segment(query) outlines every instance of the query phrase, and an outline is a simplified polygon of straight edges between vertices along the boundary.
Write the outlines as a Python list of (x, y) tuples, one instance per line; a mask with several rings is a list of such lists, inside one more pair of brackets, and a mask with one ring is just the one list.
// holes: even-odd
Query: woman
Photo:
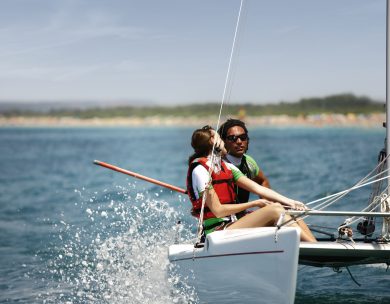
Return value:
[[(195, 130), (192, 136), (191, 144), (195, 152), (189, 159), (189, 168), (187, 178), (187, 188), (188, 194), (193, 205), (192, 214), (198, 218), (200, 215), (203, 195), (205, 195), (204, 220), (205, 232), (209, 233), (215, 230), (275, 226), (284, 210), (283, 206), (294, 209), (301, 210), (305, 210), (306, 208), (303, 203), (288, 198), (272, 190), (259, 185), (249, 179), (238, 170), (235, 166), (220, 159), (211, 164), (212, 158), (211, 156), (214, 142), (215, 140), (215, 151), (219, 151), (219, 154), (226, 155), (226, 150), (224, 144), (217, 133), (210, 126), (206, 126), (201, 129)], [(237, 204), (234, 188), (234, 184), (251, 192), (260, 195), (264, 198), (249, 202)], [(292, 226), (299, 227), (301, 231), (301, 241), (317, 242), (315, 238), (305, 223), (301, 220), (297, 222), (293, 221), (289, 215), (284, 215), (284, 221), (292, 221), (288, 226)], [(254, 207), (260, 208), (250, 213), (249, 213), (237, 220), (234, 214)], [(209, 174), (210, 166), (213, 169)]]

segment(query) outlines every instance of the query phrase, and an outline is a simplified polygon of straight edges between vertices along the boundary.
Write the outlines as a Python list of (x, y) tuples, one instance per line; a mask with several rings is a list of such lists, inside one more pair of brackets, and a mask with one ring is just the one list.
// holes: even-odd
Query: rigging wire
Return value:
[[(244, 33), (246, 29), (246, 23), (247, 19), (248, 11), (245, 6), (242, 6), (242, 9), (240, 19), (241, 19), (240, 24), (237, 31), (237, 37), (235, 50), (234, 61), (232, 60), (232, 67), (230, 73), (229, 82), (227, 86), (227, 92), (225, 100), (226, 103), (229, 103), (231, 100), (232, 89), (233, 89), (235, 78), (236, 73), (237, 73), (239, 57), (240, 57), (240, 47), (242, 43), (241, 42), (245, 34)], [(233, 63), (235, 61), (234, 65)]]
[[(313, 204), (321, 201), (326, 200), (326, 201), (313, 207), (313, 209), (319, 208), (325, 204), (329, 203), (326, 207), (330, 205), (353, 190), (357, 189), (362, 187), (379, 181), (385, 179), (383, 178), (382, 178), (372, 181), (371, 180), (386, 173), (389, 169), (387, 169), (371, 177), (370, 177), (378, 168), (383, 165), (389, 156), (389, 155), (384, 159), (368, 174), (353, 186), (350, 188), (340, 192), (321, 198), (310, 202), (305, 205), (309, 206)], [(334, 201), (333, 201), (329, 199), (334, 198)], [(325, 208), (324, 206), (322, 209)], [(370, 181), (372, 182), (367, 182)]]
[[(390, 45), (389, 37), (390, 31), (390, 22), (389, 18), (390, 8), (390, 1), (386, 0), (386, 121), (385, 125), (386, 129), (385, 150), (389, 156), (390, 150), (389, 132), (390, 110), (389, 106), (390, 90), (390, 69), (389, 71)], [(390, 219), (386, 218), (388, 219), (383, 219), (382, 230), (382, 238), (389, 240), (390, 238)], [(383, 211), (389, 208), (388, 203), (381, 206), (381, 210)], [(389, 162), (387, 162), (387, 168), (390, 168)], [(386, 184), (390, 185), (390, 180), (388, 180)], [(389, 189), (387, 194), (390, 195)]]
[[(362, 184), (360, 182), (354, 186), (348, 189), (327, 197), (323, 198), (324, 199), (338, 195), (351, 192), (352, 191), (360, 188), (377, 182), (382, 180), (387, 179), (390, 177), (390, 175), (388, 175), (373, 181)], [(366, 211), (371, 212), (375, 210), (378, 206), (378, 205), (382, 204), (382, 201), (387, 198), (387, 194), (384, 193), (390, 188), (390, 186), (388, 186), (384, 191), (383, 189), (382, 195), (376, 197), (376, 201), (374, 201), (361, 211)], [(303, 220), (311, 215), (303, 213), (301, 214), (303, 215), (294, 216), (295, 221)], [(356, 217), (352, 217), (348, 224), (349, 225), (356, 222), (358, 220), (362, 218), (360, 217), (358, 218), (353, 221), (351, 220)], [(287, 225), (291, 223), (292, 219), (289, 221), (287, 221), (281, 224), (280, 227), (283, 226)], [(370, 206), (374, 206), (370, 209), (369, 208)], [(382, 196), (386, 195), (386, 197)], [(377, 201), (380, 200), (379, 202)], [(316, 209), (311, 209), (314, 210)], [(340, 226), (341, 227), (344, 225)]]
[[(312, 209), (321, 208), (317, 210), (325, 209), (352, 191), (362, 187), (382, 180), (390, 177), (390, 175), (370, 182), (367, 182), (381, 175), (390, 170), (389, 168), (369, 178), (372, 173), (376, 171), (379, 166), (383, 165), (389, 156), (388, 154), (385, 159), (380, 162), (375, 169), (353, 186), (350, 188), (340, 192), (307, 203), (308, 206), (321, 201), (326, 200)], [(230, 99), (232, 83), (232, 78), (231, 73), (233, 57), (236, 51), (236, 47), (240, 25), (241, 17), (243, 9), (244, 0), (241, 0), (234, 35), (233, 42), (230, 54), (228, 67), (226, 75), (223, 93), (219, 111), (216, 130), (220, 129), (219, 128), (222, 114), (222, 110), (227, 97)], [(209, 181), (202, 196), (202, 203), (198, 225), (198, 232), (197, 243), (200, 241), (202, 233), (202, 226), (204, 215), (204, 208), (206, 199), (207, 191), (211, 186), (212, 181), (211, 178), (211, 173), (214, 171), (216, 163), (221, 161), (221, 156), (215, 151), (216, 143), (214, 139), (211, 156), (211, 165), (208, 172), (209, 174)], [(378, 207), (377, 200), (373, 200), (364, 210), (370, 209), (371, 211)], [(301, 219), (308, 217), (310, 215), (304, 215)], [(370, 208), (374, 204), (374, 208)]]
[[(390, 186), (387, 186), (382, 192), (380, 195), (374, 197), (370, 204), (365, 208), (361, 211), (364, 212), (372, 212), (376, 210), (379, 207), (387, 200), (388, 196), (387, 194), (390, 187)], [(349, 219), (348, 224), (349, 225), (351, 225), (355, 223), (360, 220), (367, 218), (365, 217), (359, 217), (353, 216)], [(348, 225), (342, 225), (338, 228), (346, 227)]]
[[(308, 203), (308, 205), (326, 199), (325, 202), (319, 204), (312, 209), (322, 210), (328, 207), (348, 194), (352, 191), (367, 185), (378, 183), (381, 184), (383, 180), (388, 178), (390, 176), (383, 176), (390, 169), (383, 170), (384, 165), (389, 155), (382, 159), (373, 170), (357, 183), (352, 187), (348, 189), (321, 199)], [(388, 188), (388, 187), (379, 195), (372, 197), (371, 201), (361, 212), (371, 212), (376, 210), (380, 205), (381, 207), (382, 201), (387, 198), (384, 195)], [(339, 226), (339, 229), (353, 224), (360, 220), (364, 219), (364, 217), (359, 217), (353, 216), (345, 221), (345, 224)], [(370, 180), (377, 178), (379, 176), (383, 177), (372, 181)], [(380, 171), (378, 173), (370, 177), (373, 173)], [(304, 219), (310, 215), (306, 215), (301, 218)], [(335, 197), (332, 201), (332, 197)]]
[[(379, 195), (383, 196), (380, 193), (381, 189), (383, 189), (383, 181), (382, 181), (378, 183), (373, 185), (373, 188), (370, 197), (368, 201), (369, 205), (373, 204)], [(375, 228), (375, 225), (377, 221), (377, 217), (365, 217), (362, 222), (361, 227), (364, 227), (364, 222), (367, 222), (366, 229), (361, 231), (359, 229), (359, 232), (368, 232), (367, 228), (370, 226)], [(386, 152), (385, 148), (380, 151), (380, 152), (378, 156), (378, 162), (382, 162), (383, 158), (386, 158)], [(387, 164), (383, 163), (383, 165), (379, 166), (377, 170), (378, 173), (383, 172), (387, 166)], [(378, 208), (376, 206), (376, 210), (380, 209), (381, 203)], [(380, 201), (383, 202), (383, 200)]]
[[(230, 79), (231, 70), (233, 58), (235, 52), (237, 39), (239, 30), (242, 10), (243, 8), (244, 0), (241, 0), (236, 24), (232, 46), (230, 54), (229, 62), (225, 80), (225, 83), (217, 122), (217, 126), (215, 130), (219, 129), (223, 106), (225, 101), (228, 90), (228, 86)], [(211, 160), (211, 164), (208, 172), (209, 176), (209, 180), (203, 193), (202, 198), (202, 204), (199, 218), (198, 222), (197, 233), (197, 243), (201, 242), (202, 232), (202, 227), (204, 215), (204, 208), (207, 194), (210, 187), (212, 183), (211, 174), (215, 168), (215, 164), (217, 161), (221, 161), (220, 155), (218, 156), (215, 150), (216, 144), (215, 139), (212, 147)]]
[[(221, 103), (218, 119), (217, 124), (216, 130), (220, 129), (219, 128), (222, 111), (225, 100), (229, 81), (230, 81), (230, 73), (232, 64), (233, 56), (235, 52), (236, 46), (237, 36), (240, 24), (241, 14), (243, 6), (244, 0), (241, 0), (240, 5), (235, 31), (230, 55), (227, 73), (226, 75), (224, 88)], [(214, 142), (213, 151), (214, 151), (215, 144)]]
[[(331, 205), (352, 191), (371, 184), (379, 182), (390, 177), (390, 175), (383, 176), (389, 169), (384, 170), (378, 173), (373, 176), (371, 176), (374, 172), (378, 172), (378, 168), (383, 167), (384, 164), (389, 156), (388, 154), (385, 158), (380, 161), (374, 169), (359, 181), (355, 185), (350, 188), (334, 194), (306, 203), (306, 205), (311, 205), (318, 202), (325, 200), (325, 202), (319, 204), (313, 207), (311, 210), (322, 210)], [(374, 211), (377, 207), (382, 205), (383, 200), (386, 200), (383, 197), (384, 193), (390, 186), (382, 192), (381, 196), (376, 197), (375, 203), (374, 200), (365, 208), (361, 211), (366, 211), (370, 212)], [(290, 225), (293, 220), (297, 222), (305, 219), (311, 215), (303, 213), (301, 215), (295, 216), (291, 219), (278, 226), (280, 227)], [(354, 216), (344, 222), (346, 223), (339, 226), (339, 229), (345, 227), (354, 223), (363, 218), (361, 217), (357, 218)], [(378, 179), (371, 181), (379, 176), (382, 176), (383, 177)], [(369, 209), (372, 205), (374, 207)], [(324, 206), (322, 205), (327, 204)]]
[[(352, 187), (339, 193), (338, 194), (337, 192), (338, 196), (332, 200), (328, 200), (314, 207), (314, 209), (318, 210), (322, 210), (328, 207), (348, 194), (352, 191), (371, 184), (374, 184), (383, 180), (389, 177), (390, 176), (386, 176), (369, 182), (364, 183), (363, 184), (364, 180), (359, 181), (359, 182)], [(371, 180), (379, 175), (381, 175), (385, 172), (381, 172), (381, 173), (370, 178), (366, 180), (366, 181)]]

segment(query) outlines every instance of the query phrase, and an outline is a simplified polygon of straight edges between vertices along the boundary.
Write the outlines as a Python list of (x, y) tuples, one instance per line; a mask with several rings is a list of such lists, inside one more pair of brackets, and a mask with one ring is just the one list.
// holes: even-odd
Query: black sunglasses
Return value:
[(227, 140), (231, 142), (237, 142), (238, 138), (239, 139), (242, 141), (247, 141), (249, 138), (247, 134), (243, 134), (239, 135), (230, 135), (226, 137)]

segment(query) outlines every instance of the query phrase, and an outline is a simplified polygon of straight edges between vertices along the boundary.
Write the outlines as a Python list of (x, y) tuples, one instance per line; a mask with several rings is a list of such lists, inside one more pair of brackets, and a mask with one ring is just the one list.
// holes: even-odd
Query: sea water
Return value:
[[(166, 249), (179, 237), (183, 241), (193, 241), (196, 231), (196, 223), (189, 213), (190, 204), (186, 196), (95, 165), (92, 160), (97, 159), (184, 188), (188, 157), (191, 153), (190, 140), (192, 128), (168, 128), (0, 128), (0, 303), (198, 303), (196, 292), (170, 275)], [(378, 154), (384, 145), (385, 129), (343, 128), (251, 128), (249, 153), (256, 159), (275, 190), (293, 198), (307, 202), (349, 188), (375, 168)], [(385, 265), (369, 266), (353, 266), (350, 270), (360, 287), (353, 282), (345, 268), (340, 274), (330, 269), (299, 266), (296, 303), (371, 303), (390, 303), (390, 277)], [(349, 195), (332, 206), (331, 210), (362, 210), (367, 203), (372, 188), (366, 187)], [(345, 218), (317, 218), (309, 217), (306, 222), (330, 228), (334, 233)], [(180, 219), (180, 236), (177, 234)]]

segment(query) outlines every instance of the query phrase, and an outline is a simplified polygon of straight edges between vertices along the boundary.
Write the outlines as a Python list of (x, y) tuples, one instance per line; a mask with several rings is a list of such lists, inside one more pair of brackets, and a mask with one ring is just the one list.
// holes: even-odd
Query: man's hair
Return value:
[(221, 125), (218, 130), (218, 133), (223, 140), (226, 140), (228, 130), (233, 127), (238, 126), (244, 129), (245, 133), (248, 134), (248, 131), (244, 122), (240, 120), (236, 119), (229, 119)]

